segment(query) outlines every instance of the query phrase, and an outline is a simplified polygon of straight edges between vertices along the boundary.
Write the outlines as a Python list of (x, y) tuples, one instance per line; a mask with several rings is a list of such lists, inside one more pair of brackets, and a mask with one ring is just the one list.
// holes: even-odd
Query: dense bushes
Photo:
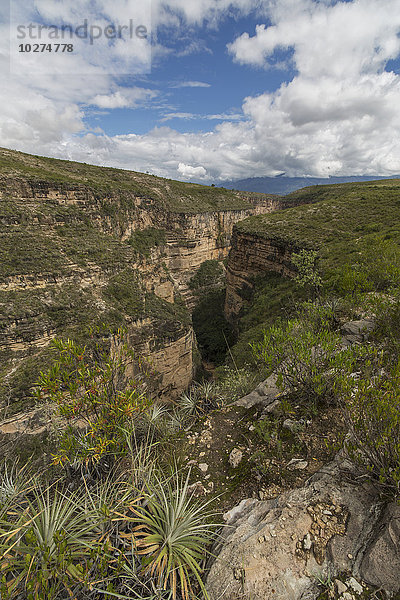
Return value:
[(207, 260), (202, 263), (197, 271), (189, 281), (188, 286), (193, 290), (198, 290), (199, 288), (216, 285), (221, 283), (221, 279), (223, 275), (224, 271), (223, 267), (219, 261), (212, 259), (214, 260)]
[[(368, 376), (361, 379), (357, 382), (356, 389), (345, 397), (344, 410), (349, 427), (350, 435), (344, 444), (352, 460), (381, 487), (387, 496), (400, 497), (400, 361), (389, 370), (382, 369), (382, 362), (378, 362), (373, 372)], [(377, 366), (381, 367), (377, 372)]]
[[(56, 340), (53, 345), (54, 363), (50, 371), (41, 374), (38, 384), (38, 399), (57, 404), (61, 417), (72, 425), (57, 435), (58, 450), (53, 456), (53, 467), (39, 476), (29, 477), (27, 471), (7, 468), (0, 475), (0, 593), (2, 600), (101, 600), (115, 598), (150, 600), (187, 600), (207, 596), (202, 579), (205, 557), (216, 532), (208, 502), (194, 500), (189, 483), (190, 472), (182, 475), (175, 460), (169, 460), (168, 438), (185, 419), (216, 405), (215, 390), (211, 384), (196, 385), (196, 402), (185, 412), (185, 406), (168, 408), (148, 402), (145, 382), (154, 375), (145, 362), (128, 348), (124, 334), (95, 331), (85, 347), (70, 340)], [(113, 468), (113, 476), (101, 472), (106, 463)], [(140, 436), (143, 426), (147, 433)]]
[(341, 337), (338, 333), (331, 331), (331, 322), (325, 318), (330, 313), (324, 307), (320, 307), (316, 304), (306, 304), (305, 310), (295, 319), (284, 321), (265, 329), (263, 341), (252, 345), (255, 355), (264, 362), (270, 373), (275, 372), (278, 377), (277, 382), (282, 391), (295, 393), (297, 397), (310, 403), (322, 402), (327, 403), (335, 401), (341, 389), (356, 367), (357, 363), (368, 353), (368, 348), (361, 346), (354, 346), (342, 349)]
[(133, 232), (128, 242), (138, 253), (150, 258), (151, 249), (153, 248), (162, 246), (166, 244), (166, 233), (164, 229), (159, 229), (151, 227)]

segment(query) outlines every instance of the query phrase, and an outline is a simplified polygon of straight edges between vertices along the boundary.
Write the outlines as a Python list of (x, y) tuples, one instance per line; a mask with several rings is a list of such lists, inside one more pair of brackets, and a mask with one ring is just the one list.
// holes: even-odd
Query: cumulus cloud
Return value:
[(153, 99), (158, 95), (156, 91), (149, 89), (135, 87), (135, 88), (119, 90), (111, 94), (98, 94), (89, 100), (89, 104), (92, 104), (100, 108), (108, 109), (121, 108), (133, 108), (147, 100)]
[(183, 163), (179, 163), (178, 168), (178, 172), (183, 178), (188, 179), (196, 178), (197, 179), (201, 179), (205, 177), (207, 173), (206, 169), (204, 167), (200, 166), (195, 167), (190, 165), (187, 165)]
[[(168, 177), (203, 181), (269, 175), (285, 172), (289, 175), (392, 174), (400, 172), (400, 75), (386, 70), (390, 60), (400, 55), (400, 15), (398, 0), (354, 0), (350, 2), (331, 0), (235, 0), (154, 0), (156, 7), (156, 21), (172, 27), (185, 19), (191, 25), (207, 23), (214, 27), (230, 10), (242, 15), (256, 9), (265, 11), (255, 31), (242, 33), (228, 48), (233, 60), (247, 68), (265, 69), (275, 65), (277, 55), (286, 59), (294, 69), (293, 77), (277, 89), (243, 99), (242, 112), (201, 115), (172, 109), (164, 115), (164, 120), (201, 118), (222, 121), (208, 132), (180, 133), (168, 127), (158, 127), (143, 135), (128, 134), (111, 137), (88, 130), (85, 121), (85, 111), (93, 105), (103, 109), (135, 107), (155, 99), (154, 91), (136, 86), (130, 89), (120, 85), (112, 75), (112, 62), (129, 64), (129, 51), (121, 44), (105, 65), (101, 63), (101, 49), (83, 64), (70, 61), (68, 68), (89, 75), (63, 78), (63, 72), (50, 76), (46, 70), (33, 74), (27, 61), (21, 71), (12, 73), (0, 91), (1, 114), (0, 131), (2, 145), (27, 151), (150, 172)], [(61, 4), (67, 18), (84, 0), (72, 3), (36, 0), (37, 6), (51, 18), (59, 17)], [(111, 4), (98, 0), (108, 19), (115, 8), (121, 9), (123, 0), (116, 0)], [(0, 27), (0, 49), (7, 55), (7, 29)], [(3, 73), (7, 73), (7, 59), (0, 66)], [(203, 82), (186, 82), (194, 86)]]
[(400, 51), (400, 40), (399, 36), (400, 16), (398, 0), (387, 0), (383, 3), (376, 0), (361, 0), (350, 2), (338, 2), (328, 6), (316, 1), (304, 0), (297, 2), (290, 0), (277, 0), (270, 10), (271, 26), (258, 25), (253, 36), (245, 32), (227, 47), (238, 63), (265, 67), (276, 49), (294, 49), (293, 60), (298, 71), (303, 77), (327, 77), (342, 78), (357, 77), (361, 74), (374, 73), (382, 69), (388, 60), (397, 57)]

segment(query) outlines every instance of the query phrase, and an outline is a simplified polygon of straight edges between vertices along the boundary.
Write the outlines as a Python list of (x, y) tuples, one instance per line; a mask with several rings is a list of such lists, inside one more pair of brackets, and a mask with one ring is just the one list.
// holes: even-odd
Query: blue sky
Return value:
[[(159, 27), (156, 33), (158, 43), (173, 50), (166, 58), (155, 56), (152, 62), (152, 73), (142, 78), (142, 84), (162, 93), (162, 98), (142, 108), (113, 110), (106, 115), (95, 114), (87, 121), (93, 126), (99, 125), (110, 135), (122, 134), (127, 132), (146, 133), (155, 126), (165, 124), (181, 132), (209, 131), (210, 125), (227, 120), (240, 120), (244, 118), (241, 109), (244, 96), (252, 96), (277, 89), (283, 80), (293, 78), (293, 69), (287, 65), (282, 69), (249, 68), (234, 62), (228, 52), (227, 45), (244, 31), (254, 31), (257, 20), (257, 14), (254, 10), (251, 15), (244, 17), (226, 15), (221, 21), (218, 29), (210, 28), (204, 25), (187, 27), (185, 21), (175, 28)], [(123, 85), (135, 85), (139, 78), (123, 78)], [(290, 55), (290, 51), (278, 52), (282, 57), (282, 63)]]
[[(0, 67), (5, 85), (0, 93), (0, 145), (28, 152), (149, 172), (171, 178), (205, 182), (280, 174), (317, 176), (374, 174), (389, 175), (400, 172), (400, 0), (141, 0), (72, 0), (12, 0), (11, 17), (5, 4), (1, 9)], [(145, 23), (152, 34), (144, 41), (98, 39), (91, 45), (74, 37), (74, 53), (19, 53), (15, 32), (18, 24), (79, 25), (84, 17), (97, 25), (124, 24), (130, 18)]]

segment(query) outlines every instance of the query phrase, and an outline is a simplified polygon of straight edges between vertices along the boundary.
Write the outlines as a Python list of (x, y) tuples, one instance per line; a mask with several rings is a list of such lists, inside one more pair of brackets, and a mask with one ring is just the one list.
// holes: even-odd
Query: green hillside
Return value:
[[(248, 218), (235, 226), (238, 232), (276, 241), (286, 247), (313, 249), (317, 251), (319, 268), (324, 282), (325, 294), (338, 297), (353, 294), (358, 290), (370, 291), (382, 289), (388, 269), (393, 269), (400, 256), (400, 179), (310, 187), (291, 193), (284, 200), (305, 203), (286, 210)], [(296, 303), (307, 298), (309, 290), (300, 287), (294, 280), (286, 279), (275, 273), (266, 273), (255, 278), (253, 297), (244, 309), (240, 319), (238, 340), (232, 351), (238, 364), (244, 364), (253, 360), (248, 343), (261, 339), (264, 328), (278, 318), (290, 315)]]
[(320, 257), (321, 267), (325, 272), (349, 260), (360, 251), (360, 244), (376, 239), (377, 235), (400, 241), (400, 180), (383, 180), (353, 184), (343, 184), (328, 186), (317, 186), (296, 191), (285, 198), (294, 202), (308, 202), (307, 204), (294, 207), (284, 211), (248, 218), (237, 225), (238, 231), (252, 234), (270, 239), (280, 240), (284, 244), (289, 244), (317, 249)]
[(151, 200), (163, 208), (173, 212), (187, 212), (192, 213), (228, 209), (237, 210), (249, 207), (249, 203), (243, 199), (241, 193), (214, 187), (176, 181), (143, 173), (107, 167), (100, 167), (72, 161), (47, 158), (4, 149), (0, 149), (0, 174), (7, 177), (21, 177), (38, 182), (43, 181), (63, 185), (89, 188), (98, 193), (107, 194), (112, 193), (127, 194)]

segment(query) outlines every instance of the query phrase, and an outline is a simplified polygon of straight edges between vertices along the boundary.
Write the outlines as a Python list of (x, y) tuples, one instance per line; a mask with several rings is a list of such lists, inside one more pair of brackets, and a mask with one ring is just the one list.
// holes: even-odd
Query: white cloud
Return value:
[(400, 40), (399, 35), (400, 19), (399, 0), (359, 0), (351, 2), (338, 2), (330, 6), (309, 0), (276, 0), (269, 15), (273, 24), (269, 27), (258, 25), (254, 37), (245, 32), (227, 47), (238, 63), (259, 66), (266, 66), (270, 58), (277, 49), (294, 49), (294, 62), (300, 74), (314, 79), (321, 77), (346, 78), (379, 71), (389, 59), (397, 57), (400, 51)]
[[(0, 133), (2, 145), (36, 153), (122, 167), (175, 178), (202, 180), (227, 179), (276, 174), (283, 171), (290, 175), (387, 174), (400, 173), (400, 75), (383, 70), (390, 60), (400, 55), (400, 19), (399, 0), (355, 0), (348, 2), (305, 0), (275, 0), (259, 2), (255, 0), (153, 0), (157, 4), (156, 21), (173, 24), (184, 18), (191, 24), (206, 22), (214, 26), (231, 9), (244, 13), (260, 7), (268, 13), (254, 33), (241, 34), (229, 47), (233, 59), (249, 68), (265, 68), (274, 63), (274, 54), (286, 49), (296, 70), (292, 80), (281, 85), (277, 90), (244, 99), (242, 112), (199, 115), (191, 112), (170, 110), (163, 118), (199, 119), (223, 121), (206, 133), (180, 133), (168, 127), (157, 127), (145, 135), (126, 134), (112, 137), (86, 130), (85, 113), (94, 105), (102, 109), (125, 108), (146, 104), (155, 99), (155, 91), (138, 87), (126, 88), (110, 75), (114, 63), (126, 65), (130, 59), (129, 49), (117, 45), (110, 55), (100, 46), (86, 59), (63, 57), (71, 72), (92, 74), (65, 78), (55, 56), (50, 58), (60, 75), (50, 75), (45, 67), (40, 73), (33, 73), (28, 60), (9, 77), (0, 90)], [(65, 18), (84, 4), (84, 0), (68, 3), (51, 0), (36, 0), (37, 6), (50, 17), (60, 15), (60, 6), (66, 11)], [(115, 11), (122, 10), (122, 0), (111, 3), (97, 0), (107, 18)], [(0, 28), (0, 50), (7, 54), (7, 26)], [(1, 73), (7, 73), (7, 59), (0, 61)]]
[(178, 173), (185, 179), (201, 179), (205, 177), (207, 173), (206, 169), (204, 167), (200, 166), (195, 167), (190, 165), (187, 165), (183, 163), (179, 163), (178, 168)]
[(219, 20), (228, 14), (233, 12), (244, 15), (255, 9), (265, 8), (266, 5), (270, 4), (270, 0), (153, 0), (158, 22), (163, 22), (176, 23), (176, 14), (185, 19), (187, 23), (200, 25), (207, 21), (209, 25), (216, 26)]
[(182, 112), (171, 112), (165, 114), (161, 120), (161, 122), (166, 122), (172, 119), (195, 120), (209, 120), (232, 121), (239, 121), (244, 119), (243, 113), (231, 113), (209, 114), (202, 114)]
[(194, 113), (182, 112), (172, 112), (165, 114), (161, 120), (161, 122), (166, 122), (172, 119), (177, 119), (192, 120), (196, 118), (196, 116)]
[(119, 90), (111, 94), (98, 94), (89, 100), (89, 104), (92, 104), (100, 108), (108, 109), (121, 108), (133, 108), (147, 100), (150, 100), (154, 98), (158, 95), (155, 91), (143, 88), (134, 88), (128, 89), (124, 88), (123, 90)]
[(208, 88), (212, 86), (209, 83), (197, 81), (182, 81), (170, 87), (177, 88), (187, 88), (185, 87), (192, 88)]

